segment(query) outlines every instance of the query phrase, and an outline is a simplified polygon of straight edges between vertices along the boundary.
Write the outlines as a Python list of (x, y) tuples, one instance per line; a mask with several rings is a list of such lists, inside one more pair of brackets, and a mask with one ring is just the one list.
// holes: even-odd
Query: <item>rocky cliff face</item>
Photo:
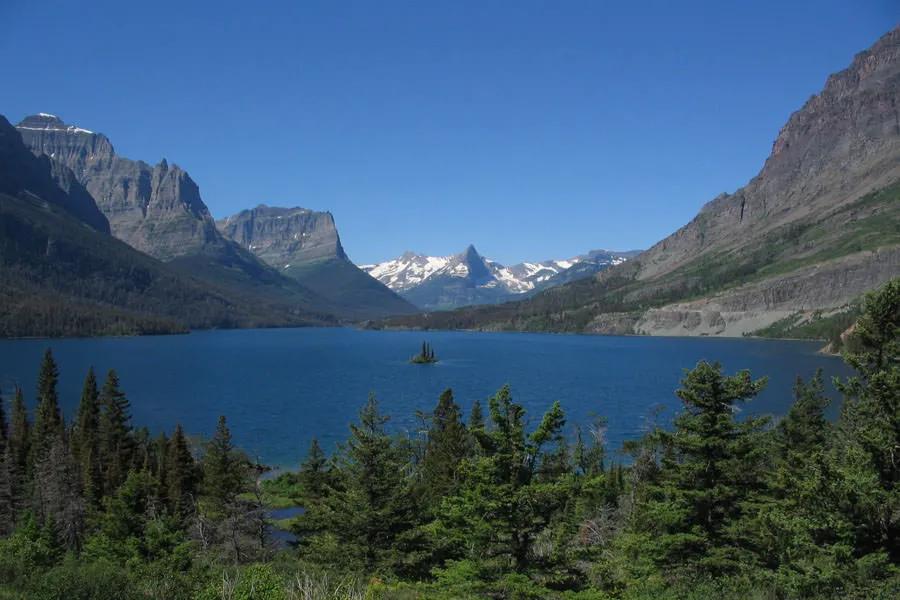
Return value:
[(856, 199), (863, 194), (886, 186), (900, 178), (900, 27), (882, 37), (872, 48), (857, 55), (848, 69), (829, 77), (822, 92), (808, 100), (803, 107), (791, 116), (776, 138), (771, 154), (757, 176), (735, 194), (723, 194), (708, 203), (694, 220), (651, 248), (640, 257), (639, 279), (650, 279), (672, 271), (708, 252), (739, 247), (786, 223), (815, 220), (823, 212)]
[(169, 165), (165, 159), (155, 166), (117, 156), (107, 136), (79, 127), (65, 124), (59, 117), (42, 113), (25, 118), (17, 127), (24, 141), (36, 155), (46, 155), (53, 162), (69, 169), (90, 194), (108, 220), (112, 234), (135, 248), (162, 260), (167, 260), (201, 251), (204, 247), (221, 241), (210, 213), (200, 197), (199, 188), (185, 171), (175, 165)]
[(604, 271), (591, 278), (551, 288), (523, 302), (414, 320), (398, 320), (397, 324), (494, 329), (525, 329), (672, 335), (740, 335), (761, 329), (790, 314), (836, 309), (900, 274), (896, 251), (900, 246), (900, 26), (855, 57), (847, 69), (829, 77), (823, 90), (792, 115), (776, 137), (771, 154), (758, 174), (734, 194), (722, 194), (706, 204), (692, 221), (630, 261)]
[(0, 176), (0, 191), (14, 196), (25, 193), (31, 194), (45, 201), (59, 206), (79, 220), (104, 233), (109, 233), (110, 228), (108, 222), (91, 197), (68, 168), (45, 157), (35, 157), (29, 153), (20, 135), (4, 117), (0, 116), (0, 162), (5, 167)]
[(237, 214), (218, 221), (217, 226), (224, 235), (251, 251), (270, 265), (283, 269), (295, 264), (324, 259), (346, 259), (332, 214), (328, 212), (318, 212), (303, 208), (285, 208), (260, 205), (253, 209), (245, 210)]
[(222, 234), (282, 273), (322, 297), (340, 314), (355, 319), (369, 319), (414, 312), (416, 308), (354, 265), (344, 253), (332, 213), (314, 211), (300, 207), (288, 208), (260, 205), (218, 221), (217, 225)]

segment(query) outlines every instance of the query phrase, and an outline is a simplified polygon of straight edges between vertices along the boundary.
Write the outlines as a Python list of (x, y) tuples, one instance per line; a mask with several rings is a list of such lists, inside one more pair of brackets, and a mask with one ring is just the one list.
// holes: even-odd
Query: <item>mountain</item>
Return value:
[(855, 58), (847, 69), (829, 77), (823, 90), (795, 112), (777, 135), (771, 153), (759, 173), (740, 190), (714, 198), (689, 223), (632, 260), (588, 278), (547, 290), (522, 302), (393, 321), (387, 325), (432, 327), (691, 335), (744, 335), (787, 320), (799, 323), (825, 318), (840, 311), (863, 293), (900, 274), (900, 28), (895, 28)]
[(24, 144), (19, 132), (0, 115), (0, 337), (158, 333), (182, 332), (189, 328), (321, 324), (329, 319), (266, 303), (248, 302), (190, 277), (110, 236), (108, 223), (87, 192), (66, 167), (43, 156), (35, 156)]
[(548, 260), (540, 262), (524, 262), (509, 267), (482, 257), (471, 244), (465, 251), (456, 255), (441, 257), (420, 255), (408, 252), (393, 260), (359, 267), (370, 275), (418, 306), (427, 310), (444, 310), (470, 305), (498, 303), (525, 296), (549, 287), (591, 275), (613, 264), (618, 264), (636, 253), (632, 252), (622, 253), (599, 251), (565, 260)]
[(107, 136), (73, 125), (68, 125), (55, 115), (41, 113), (24, 118), (17, 126), (23, 140), (35, 155), (48, 157), (52, 163), (67, 168), (87, 191), (108, 220), (110, 233), (134, 248), (165, 262), (185, 274), (203, 281), (242, 301), (282, 307), (297, 315), (334, 313), (343, 318), (351, 317), (315, 292), (265, 264), (252, 253), (221, 234), (200, 195), (199, 187), (184, 170), (163, 160), (155, 165), (118, 156)]
[(343, 315), (357, 319), (368, 319), (415, 312), (416, 308), (354, 265), (348, 258), (341, 244), (333, 216), (327, 212), (318, 212), (303, 208), (285, 208), (261, 205), (217, 221), (218, 230), (227, 238), (233, 241), (285, 275), (296, 280), (325, 299), (331, 308)]

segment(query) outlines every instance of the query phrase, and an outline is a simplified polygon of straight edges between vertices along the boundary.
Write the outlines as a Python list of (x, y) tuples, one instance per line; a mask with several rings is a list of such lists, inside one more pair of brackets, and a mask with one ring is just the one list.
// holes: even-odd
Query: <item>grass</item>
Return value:
[(756, 331), (751, 334), (760, 337), (788, 339), (805, 339), (826, 341), (832, 344), (832, 350), (838, 351), (844, 343), (840, 335), (853, 325), (861, 314), (860, 305), (856, 302), (838, 312), (826, 315), (821, 311), (817, 311), (809, 318), (799, 312), (782, 319), (762, 329)]

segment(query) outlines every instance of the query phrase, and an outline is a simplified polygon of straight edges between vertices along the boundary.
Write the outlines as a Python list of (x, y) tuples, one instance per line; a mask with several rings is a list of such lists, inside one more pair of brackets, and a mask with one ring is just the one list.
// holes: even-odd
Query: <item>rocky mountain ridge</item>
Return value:
[(398, 258), (380, 263), (359, 266), (367, 273), (424, 309), (445, 309), (474, 304), (487, 304), (510, 300), (568, 281), (589, 276), (609, 266), (621, 263), (638, 252), (620, 252), (599, 250), (567, 259), (554, 259), (537, 262), (523, 262), (508, 267), (480, 255), (471, 244), (463, 252), (448, 256), (428, 256), (407, 251)]
[(332, 214), (299, 207), (287, 208), (261, 205), (217, 221), (217, 226), (222, 234), (286, 276), (295, 280), (324, 298), (339, 312), (352, 318), (366, 319), (415, 312), (415, 307), (358, 268), (348, 258), (343, 248)]
[(801, 313), (804, 319), (846, 306), (867, 291), (900, 274), (895, 252), (900, 243), (900, 26), (886, 34), (869, 49), (856, 55), (848, 68), (827, 78), (824, 89), (795, 112), (776, 136), (771, 153), (759, 173), (735, 193), (720, 195), (705, 205), (693, 220), (633, 259), (591, 277), (546, 290), (522, 302), (395, 321), (388, 325), (458, 328), (567, 331), (675, 335), (744, 335), (768, 327), (788, 314)]

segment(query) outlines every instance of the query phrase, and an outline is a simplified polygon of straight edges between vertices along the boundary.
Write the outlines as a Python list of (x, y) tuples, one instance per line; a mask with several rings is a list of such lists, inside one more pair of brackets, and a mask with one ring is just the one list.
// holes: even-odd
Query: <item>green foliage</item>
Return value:
[(423, 342), (420, 353), (414, 356), (409, 361), (414, 364), (430, 364), (438, 362), (433, 349), (427, 342)]
[[(373, 395), (364, 406), (346, 444), (331, 458), (314, 441), (299, 471), (254, 487), (248, 461), (234, 446), (224, 417), (197, 462), (180, 427), (168, 438), (132, 429), (115, 380), (100, 395), (100, 431), (118, 431), (132, 448), (122, 483), (89, 493), (77, 456), (89, 448), (95, 386), (88, 378), (69, 444), (58, 435), (39, 462), (28, 450), (28, 417), (19, 393), (13, 403), (4, 463), (16, 467), (12, 497), (17, 522), (0, 541), (0, 597), (224, 598), (530, 598), (646, 600), (660, 598), (842, 599), (895, 598), (900, 592), (899, 557), (900, 474), (895, 457), (900, 447), (900, 283), (899, 279), (866, 298), (845, 357), (857, 375), (837, 384), (845, 398), (837, 423), (826, 419), (828, 402), (822, 374), (795, 384), (793, 407), (773, 426), (764, 418), (742, 416), (737, 410), (765, 385), (745, 371), (726, 376), (718, 364), (702, 362), (685, 374), (677, 394), (683, 405), (671, 429), (656, 429), (626, 446), (631, 462), (609, 464), (602, 418), (568, 435), (562, 406), (553, 402), (533, 427), (506, 386), (488, 400), (488, 419), (475, 402), (467, 426), (449, 390), (442, 394), (417, 437), (393, 437)], [(298, 547), (273, 555), (260, 502), (275, 494), (307, 509), (293, 524)], [(97, 496), (83, 523), (78, 508), (90, 493)], [(42, 508), (37, 519), (26, 506)]]

